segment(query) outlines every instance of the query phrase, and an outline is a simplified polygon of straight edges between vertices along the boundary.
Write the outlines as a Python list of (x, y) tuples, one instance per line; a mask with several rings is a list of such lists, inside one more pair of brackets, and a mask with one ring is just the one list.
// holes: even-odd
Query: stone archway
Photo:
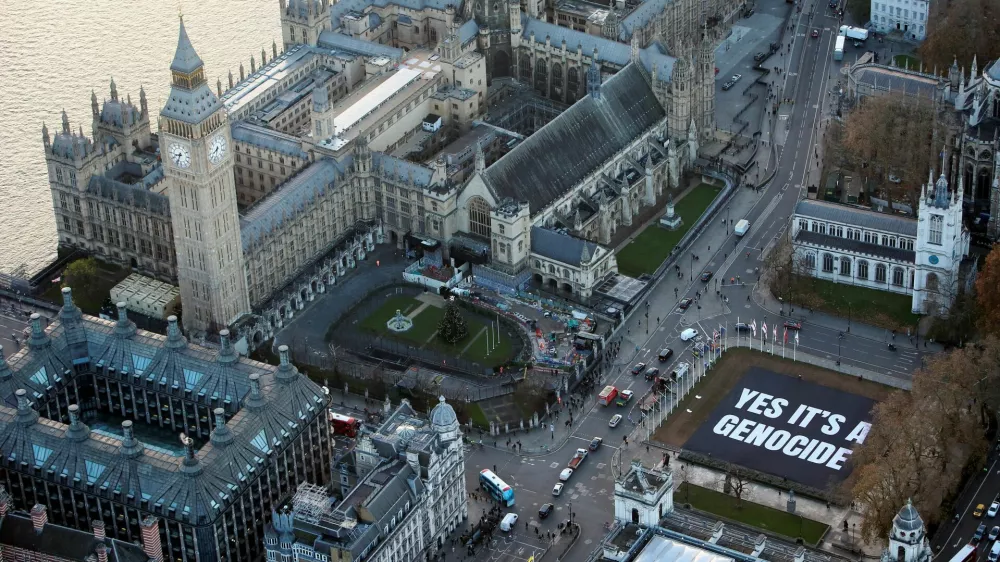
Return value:
[(540, 274), (537, 273), (533, 274), (533, 280), (537, 283), (542, 284), (544, 281), (544, 277)]
[(981, 167), (976, 175), (975, 192), (974, 199), (981, 201), (989, 201), (992, 185), (992, 180), (990, 170), (988, 167)]
[(501, 49), (496, 51), (493, 56), (492, 71), (493, 69), (493, 77), (506, 77), (510, 75), (510, 55), (505, 51)]

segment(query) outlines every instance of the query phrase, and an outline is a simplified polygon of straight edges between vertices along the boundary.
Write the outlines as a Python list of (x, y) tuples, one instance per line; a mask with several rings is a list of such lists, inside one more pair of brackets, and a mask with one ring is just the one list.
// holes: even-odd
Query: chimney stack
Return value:
[(97, 562), (108, 562), (108, 547), (104, 544), (99, 544), (95, 549), (96, 554), (97, 558)]
[(140, 522), (142, 542), (142, 547), (144, 552), (151, 562), (163, 562), (163, 557), (160, 534), (158, 524), (158, 519), (152, 516), (148, 516)]
[(31, 510), (30, 515), (35, 532), (40, 534), (47, 523), (47, 511), (45, 506), (41, 504), (35, 504)]
[(10, 509), (10, 495), (6, 491), (5, 487), (0, 486), (0, 519), (4, 518), (7, 514)]
[(106, 537), (106, 533), (105, 524), (102, 520), (93, 520), (92, 523), (93, 533), (95, 538), (100, 541), (104, 541)]

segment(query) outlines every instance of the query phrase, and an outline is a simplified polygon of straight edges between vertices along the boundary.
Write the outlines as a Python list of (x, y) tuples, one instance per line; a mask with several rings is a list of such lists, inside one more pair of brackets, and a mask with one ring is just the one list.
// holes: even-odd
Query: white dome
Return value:
[(445, 396), (440, 396), (440, 402), (430, 411), (430, 419), (432, 427), (435, 431), (453, 431), (458, 425), (458, 421), (457, 416), (453, 408), (446, 401)]

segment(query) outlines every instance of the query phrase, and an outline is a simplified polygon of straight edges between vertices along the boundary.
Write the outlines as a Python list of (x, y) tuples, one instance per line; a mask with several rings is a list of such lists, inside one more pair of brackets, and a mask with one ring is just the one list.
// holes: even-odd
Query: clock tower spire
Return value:
[(168, 189), (185, 329), (192, 335), (226, 327), (250, 310), (245, 274), (236, 196), (229, 121), (226, 110), (205, 79), (203, 62), (194, 49), (181, 18), (177, 48), (170, 67), (172, 80), (167, 102), (159, 114), (160, 148)]

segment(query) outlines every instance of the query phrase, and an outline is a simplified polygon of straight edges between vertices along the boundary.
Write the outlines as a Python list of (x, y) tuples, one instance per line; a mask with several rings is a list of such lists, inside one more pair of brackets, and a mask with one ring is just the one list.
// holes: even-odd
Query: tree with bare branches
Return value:
[(927, 179), (928, 172), (937, 162), (939, 148), (947, 136), (946, 124), (933, 105), (902, 95), (887, 95), (867, 98), (847, 116), (843, 134), (843, 145), (847, 158), (856, 165), (865, 182), (875, 188), (875, 195), (888, 200), (905, 202), (916, 209), (921, 186)]
[(751, 501), (754, 490), (753, 481), (749, 470), (739, 465), (731, 463), (726, 463), (724, 470), (719, 476), (719, 483), (723, 493), (732, 496), (736, 499), (736, 507), (741, 509), (744, 500)]
[(969, 72), (973, 57), (977, 56), (981, 71), (988, 61), (1000, 58), (1000, 5), (994, 0), (952, 0), (945, 2), (930, 2), (928, 22), (929, 32), (919, 51), (926, 72), (931, 72), (936, 67), (940, 73), (945, 73), (955, 59)]
[(944, 510), (957, 491), (967, 467), (980, 465), (986, 454), (985, 423), (986, 414), (995, 410), (1000, 400), (1000, 391), (993, 390), (1000, 382), (1000, 340), (991, 337), (977, 344), (936, 356), (914, 374), (913, 389), (908, 393), (899, 391), (874, 408), (872, 426), (865, 441), (853, 453), (852, 462), (857, 468), (851, 494), (865, 515), (860, 532), (866, 541), (887, 536), (895, 512), (910, 497), (928, 523), (938, 522), (947, 514)]
[(1000, 246), (995, 246), (987, 257), (983, 266), (976, 279), (976, 298), (979, 314), (977, 321), (977, 326), (982, 333), (1000, 336)]

